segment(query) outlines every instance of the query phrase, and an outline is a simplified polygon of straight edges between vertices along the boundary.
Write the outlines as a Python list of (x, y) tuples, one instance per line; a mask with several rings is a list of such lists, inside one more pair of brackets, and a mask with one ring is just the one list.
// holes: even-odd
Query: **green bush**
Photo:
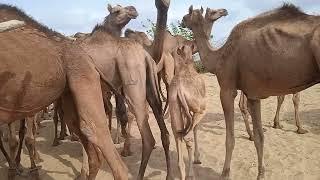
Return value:
[(198, 73), (206, 73), (207, 71), (204, 66), (200, 60), (196, 60), (195, 62), (194, 60), (194, 66), (195, 68)]

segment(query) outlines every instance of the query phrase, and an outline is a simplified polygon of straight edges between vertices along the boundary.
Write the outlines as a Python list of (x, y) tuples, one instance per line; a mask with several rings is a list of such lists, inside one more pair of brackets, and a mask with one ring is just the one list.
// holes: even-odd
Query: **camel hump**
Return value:
[(0, 32), (2, 32), (14, 29), (21, 27), (25, 25), (25, 22), (24, 21), (14, 20), (8, 20), (10, 21), (1, 22), (0, 25)]

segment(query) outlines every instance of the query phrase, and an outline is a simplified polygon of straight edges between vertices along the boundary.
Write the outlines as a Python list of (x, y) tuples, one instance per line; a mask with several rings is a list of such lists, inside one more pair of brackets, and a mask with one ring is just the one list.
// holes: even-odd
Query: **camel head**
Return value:
[(126, 29), (125, 33), (125, 37), (132, 39), (145, 46), (151, 46), (152, 44), (152, 42), (144, 32), (136, 31), (134, 31), (130, 29)]
[(192, 30), (192, 27), (197, 26), (201, 26), (201, 27), (207, 24), (212, 23), (222, 17), (228, 15), (228, 14), (227, 10), (223, 9), (219, 9), (215, 10), (213, 9), (207, 8), (205, 17), (203, 17), (203, 10), (202, 6), (201, 9), (193, 9), (193, 6), (190, 6), (189, 11), (189, 13), (184, 16), (181, 25), (183, 26), (181, 27), (186, 27)]
[(191, 45), (184, 45), (177, 48), (176, 53), (177, 55), (175, 59), (176, 66), (180, 66), (177, 68), (183, 68), (181, 69), (188, 67), (186, 66), (192, 65), (193, 68), (193, 52), (194, 46), (193, 44)]
[(225, 9), (216, 9), (218, 10), (208, 8), (206, 9), (205, 18), (206, 20), (214, 22), (215, 21), (224, 16), (227, 16), (228, 15), (228, 11)]
[(133, 19), (137, 18), (138, 14), (137, 10), (133, 6), (129, 6), (123, 7), (119, 5), (117, 5), (113, 7), (109, 4), (108, 3), (108, 8), (107, 8), (110, 13), (105, 19), (105, 21), (116, 26), (123, 27), (127, 24), (128, 24), (131, 19)]

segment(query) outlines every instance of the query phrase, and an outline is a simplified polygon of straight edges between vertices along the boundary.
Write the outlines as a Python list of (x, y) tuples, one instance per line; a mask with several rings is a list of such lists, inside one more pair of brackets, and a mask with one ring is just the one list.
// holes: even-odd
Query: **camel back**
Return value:
[(29, 28), (36, 29), (41, 32), (42, 32), (48, 36), (49, 37), (54, 37), (65, 38), (63, 35), (55, 31), (40, 23), (36, 21), (31, 17), (26, 14), (25, 12), (18, 8), (14, 6), (9, 5), (0, 3), (0, 22), (3, 22), (15, 19), (16, 20), (24, 21), (26, 24), (25, 28), (26, 27)]

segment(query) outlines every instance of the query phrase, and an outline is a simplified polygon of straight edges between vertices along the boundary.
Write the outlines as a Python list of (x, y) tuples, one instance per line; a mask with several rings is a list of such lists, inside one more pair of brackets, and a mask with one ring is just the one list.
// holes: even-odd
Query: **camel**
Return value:
[[(116, 11), (109, 8), (110, 13), (105, 19), (103, 23), (96, 26), (89, 35), (74, 41), (74, 43), (82, 48), (92, 59), (95, 65), (105, 80), (111, 83), (107, 85), (118, 95), (121, 96), (118, 90), (122, 88), (131, 112), (133, 111), (141, 134), (143, 147), (142, 154), (142, 159), (137, 179), (143, 179), (144, 173), (150, 156), (154, 146), (155, 142), (148, 123), (148, 114), (145, 107), (147, 101), (152, 108), (161, 132), (161, 139), (165, 151), (167, 166), (167, 179), (172, 179), (172, 171), (170, 167), (169, 144), (170, 144), (168, 131), (165, 125), (162, 113), (162, 104), (160, 100), (158, 83), (157, 82), (156, 65), (153, 59), (160, 59), (162, 53), (163, 39), (162, 37), (165, 30), (167, 18), (167, 13), (170, 2), (169, 0), (156, 0), (155, 3), (158, 10), (158, 15), (156, 39), (154, 44), (155, 50), (152, 57), (146, 52), (140, 44), (127, 38), (119, 38), (119, 33), (125, 25), (129, 21), (130, 17), (120, 21), (118, 20), (124, 16), (114, 16), (122, 13), (135, 11), (133, 7), (120, 8)], [(83, 170), (80, 176), (85, 176), (89, 173), (89, 178), (95, 178), (101, 164), (101, 154), (91, 142), (82, 142), (89, 144), (85, 149), (89, 159), (89, 172), (86, 172), (85, 166), (86, 160), (85, 155), (83, 161)], [(63, 108), (64, 112), (72, 112), (76, 110), (69, 101), (63, 102)], [(64, 113), (65, 119), (74, 119), (72, 113), (68, 114)], [(118, 24), (111, 27), (109, 21), (113, 21)], [(72, 129), (73, 124), (71, 123), (67, 126)], [(131, 142), (125, 141), (125, 147)], [(137, 13), (128, 15), (137, 16)]]
[[(174, 75), (174, 60), (172, 56), (172, 54), (179, 46), (186, 45), (192, 45), (196, 48), (193, 49), (193, 54), (197, 53), (198, 51), (195, 45), (195, 42), (187, 39), (180, 35), (175, 35), (173, 36), (169, 31), (165, 31), (164, 40), (164, 46), (163, 53), (159, 62), (157, 62), (157, 71), (160, 72), (160, 76), (165, 84), (167, 92), (168, 92), (169, 85)], [(153, 43), (144, 32), (136, 31), (134, 31), (130, 29), (126, 29), (125, 34), (126, 37), (133, 39), (142, 44), (145, 49), (151, 54), (153, 49), (151, 48), (154, 46)], [(163, 95), (162, 91), (160, 91), (163, 99), (166, 101), (166, 97)], [(160, 83), (160, 78), (159, 81)]]
[[(184, 45), (177, 49), (176, 53), (174, 53), (175, 66), (175, 74), (169, 88), (169, 110), (171, 117), (172, 130), (175, 138), (178, 156), (178, 162), (180, 174), (180, 179), (186, 180), (184, 160), (182, 150), (182, 143), (185, 141), (188, 152), (189, 162), (189, 166), (187, 179), (195, 179), (193, 169), (193, 163), (201, 165), (197, 134), (198, 128), (198, 124), (205, 114), (206, 104), (205, 93), (206, 95), (204, 79), (195, 71), (192, 55), (193, 47)], [(191, 132), (193, 132), (193, 136), (192, 138)]]
[[(239, 107), (241, 111), (245, 124), (246, 128), (246, 130), (249, 136), (249, 140), (253, 141), (253, 136), (252, 132), (250, 128), (249, 121), (249, 113), (250, 115), (247, 105), (247, 99), (245, 95), (241, 92), (239, 103)], [(295, 118), (297, 129), (296, 133), (297, 132), (299, 134), (304, 134), (308, 132), (308, 131), (303, 128), (300, 121), (299, 112), (300, 93), (294, 93), (292, 99), (294, 105), (295, 113)], [(280, 95), (282, 96), (277, 96), (277, 108), (276, 113), (274, 119), (274, 123), (273, 128), (280, 129), (284, 128), (282, 127), (284, 126), (280, 125), (279, 119), (280, 109), (285, 97), (285, 95)]]
[[(64, 98), (68, 98), (74, 106), (77, 118), (74, 123), (76, 128), (83, 139), (95, 145), (99, 150), (107, 161), (113, 173), (114, 179), (128, 179), (128, 170), (114, 146), (110, 134), (106, 121), (107, 118), (104, 112), (100, 80), (107, 82), (105, 77), (100, 72), (94, 64), (91, 57), (80, 47), (60, 34), (40, 24), (28, 16), (22, 11), (15, 7), (4, 4), (0, 4), (0, 22), (16, 19), (15, 20), (23, 21), (27, 24), (20, 28), (2, 32), (0, 34), (0, 58), (2, 63), (0, 65), (0, 125), (11, 123), (34, 114), (50, 104), (63, 95)], [(17, 165), (8, 159), (9, 165), (9, 177), (16, 173)], [(87, 147), (88, 143), (82, 141), (83, 145)]]
[(296, 93), (316, 84), (320, 81), (319, 65), (320, 61), (320, 55), (318, 51), (320, 43), (320, 17), (309, 15), (304, 13), (295, 6), (291, 4), (284, 4), (282, 7), (269, 11), (244, 21), (234, 27), (226, 43), (219, 49), (213, 48), (208, 41), (212, 26), (215, 21), (221, 17), (227, 15), (227, 10), (217, 10), (207, 9), (205, 17), (202, 16), (203, 9), (193, 10), (192, 5), (189, 9), (189, 13), (183, 17), (183, 25), (188, 28), (192, 29), (200, 54), (201, 60), (206, 68), (210, 72), (215, 74), (218, 80), (220, 87), (220, 97), (224, 113), (226, 126), (226, 152), (225, 161), (222, 173), (222, 178), (229, 178), (230, 174), (230, 164), (235, 143), (234, 130), (234, 100), (237, 94), (237, 90), (242, 90), (248, 99), (248, 105), (253, 124), (253, 137), (258, 157), (258, 174), (257, 179), (264, 179), (265, 174), (265, 170), (263, 154), (264, 138), (261, 119), (261, 100), (270, 96), (276, 96)]

